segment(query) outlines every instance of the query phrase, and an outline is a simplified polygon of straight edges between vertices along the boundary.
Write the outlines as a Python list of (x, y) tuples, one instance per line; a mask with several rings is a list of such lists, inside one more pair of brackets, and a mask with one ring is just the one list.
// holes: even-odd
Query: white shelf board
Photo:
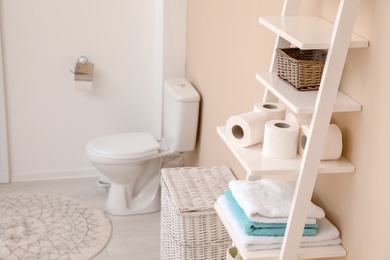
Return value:
[[(269, 90), (280, 100), (291, 109), (294, 113), (299, 114), (309, 114), (314, 113), (315, 107), (318, 91), (299, 91), (295, 89), (279, 78), (276, 73), (256, 73), (256, 79), (261, 83)], [(359, 103), (354, 100), (341, 91), (339, 90), (337, 95), (333, 112), (352, 112), (361, 111), (362, 107)]]
[[(301, 163), (301, 157), (298, 153), (294, 159), (284, 160), (276, 159), (263, 156), (262, 151), (262, 143), (245, 148), (240, 147), (230, 142), (226, 134), (226, 126), (220, 126), (216, 129), (219, 135), (244, 168), (248, 175), (255, 176), (272, 175), (276, 175), (299, 174)], [(355, 172), (355, 166), (352, 164), (342, 156), (339, 160), (321, 161), (318, 171), (319, 174), (342, 173), (351, 173)]]
[[(222, 212), (217, 203), (214, 206), (214, 207), (218, 215), (228, 232), (234, 243), (244, 260), (279, 260), (280, 254), (280, 249), (271, 250), (251, 251), (247, 251), (236, 237), (234, 230), (229, 223)], [(310, 259), (319, 258), (338, 257), (342, 257), (346, 256), (346, 251), (340, 244), (335, 246), (311, 247), (304, 248), (300, 248), (298, 254), (298, 259)]]
[[(332, 35), (334, 24), (317, 16), (269, 16), (267, 17), (260, 17), (259, 22), (263, 25), (295, 46), (301, 49), (329, 49), (331, 37)], [(354, 34), (351, 36), (350, 48), (364, 48), (368, 47), (369, 43), (367, 40)]]

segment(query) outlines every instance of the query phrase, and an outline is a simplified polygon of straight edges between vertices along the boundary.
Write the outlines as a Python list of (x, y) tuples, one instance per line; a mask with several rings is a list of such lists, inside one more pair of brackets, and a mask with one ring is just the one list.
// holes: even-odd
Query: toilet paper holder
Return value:
[(89, 62), (88, 58), (84, 56), (80, 56), (77, 60), (74, 71), (70, 71), (74, 74), (74, 80), (77, 81), (93, 81), (94, 69), (94, 64), (90, 62)]

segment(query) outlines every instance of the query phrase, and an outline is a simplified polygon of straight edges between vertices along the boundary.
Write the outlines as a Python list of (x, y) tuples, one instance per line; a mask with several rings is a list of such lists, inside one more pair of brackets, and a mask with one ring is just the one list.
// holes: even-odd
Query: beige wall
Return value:
[[(388, 135), (390, 104), (387, 99), (390, 95), (390, 88), (388, 81), (389, 66), (385, 63), (389, 60), (390, 35), (388, 31), (390, 24), (390, 0), (362, 0), (361, 6), (354, 32), (370, 40), (370, 48), (350, 50), (342, 81), (341, 89), (362, 104), (363, 111), (355, 113), (342, 113), (334, 115), (333, 122), (339, 125), (343, 133), (344, 145), (343, 153), (357, 168), (356, 173), (327, 176), (319, 176), (315, 190), (314, 201), (324, 208), (328, 217), (340, 229), (344, 245), (348, 253), (347, 260), (390, 260), (390, 249), (388, 245), (390, 230), (387, 220), (390, 213), (390, 204), (386, 201), (390, 194), (390, 170), (386, 163), (389, 159), (390, 139)], [(187, 77), (203, 95), (200, 129), (197, 151), (186, 156), (186, 164), (191, 165), (229, 165), (240, 179), (245, 177), (245, 172), (216, 133), (216, 127), (224, 124), (229, 116), (252, 110), (253, 103), (262, 101), (263, 87), (255, 79), (255, 72), (268, 70), (274, 39), (274, 35), (257, 23), (259, 15), (279, 15), (283, 1), (253, 0), (242, 1), (236, 0), (188, 0)], [(330, 20), (334, 20), (338, 4), (336, 0), (324, 0), (320, 1), (304, 1), (303, 13), (314, 13)]]

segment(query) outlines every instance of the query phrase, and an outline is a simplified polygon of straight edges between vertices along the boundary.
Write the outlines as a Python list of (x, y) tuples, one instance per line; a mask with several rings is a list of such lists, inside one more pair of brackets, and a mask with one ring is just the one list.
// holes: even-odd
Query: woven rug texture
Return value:
[(68, 197), (45, 193), (34, 193), (32, 194), (24, 193), (2, 195), (0, 198), (0, 260), (84, 260), (91, 259), (102, 251), (110, 240), (112, 231), (111, 222), (102, 211), (80, 200)]

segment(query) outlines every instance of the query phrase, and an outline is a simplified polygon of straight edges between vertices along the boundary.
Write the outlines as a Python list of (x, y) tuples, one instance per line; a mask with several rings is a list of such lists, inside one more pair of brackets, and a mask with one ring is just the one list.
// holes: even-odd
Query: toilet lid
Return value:
[(90, 141), (88, 145), (87, 150), (94, 155), (112, 159), (135, 159), (153, 155), (158, 154), (158, 150), (160, 147), (159, 143), (156, 140), (151, 133), (145, 132), (133, 132), (129, 133), (125, 133), (115, 134), (98, 137)]

